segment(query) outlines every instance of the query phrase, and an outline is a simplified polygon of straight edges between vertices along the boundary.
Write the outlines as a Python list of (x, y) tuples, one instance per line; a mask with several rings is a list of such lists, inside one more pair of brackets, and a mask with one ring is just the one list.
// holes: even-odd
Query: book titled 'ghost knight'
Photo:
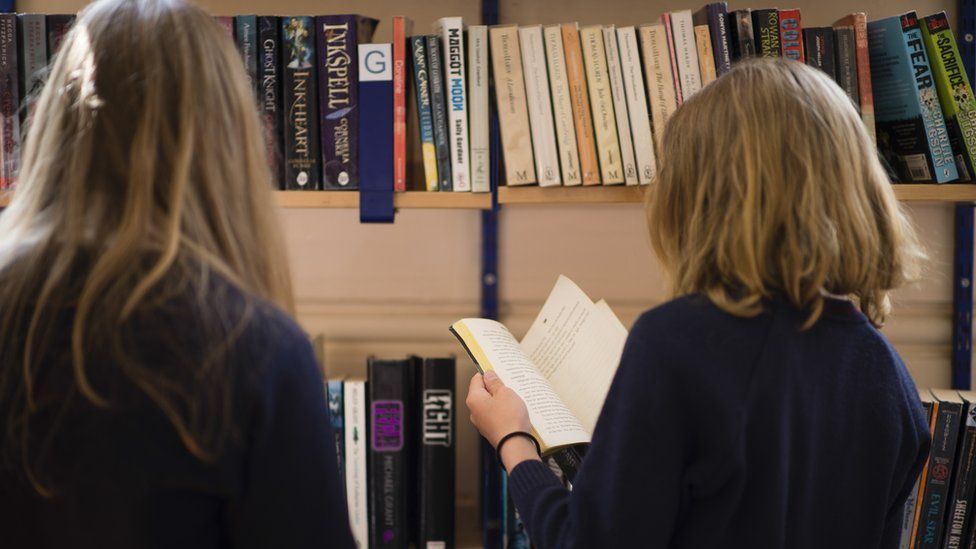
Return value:
[(313, 19), (309, 17), (281, 17), (282, 40), (284, 45), (284, 58), (283, 82), (285, 106), (285, 189), (313, 190), (319, 187), (320, 154), (316, 98), (315, 45), (313, 33)]

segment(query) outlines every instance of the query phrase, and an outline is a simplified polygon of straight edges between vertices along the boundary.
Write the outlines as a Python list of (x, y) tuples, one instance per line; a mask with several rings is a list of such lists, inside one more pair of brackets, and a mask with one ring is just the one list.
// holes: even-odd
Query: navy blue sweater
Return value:
[(540, 461), (524, 462), (512, 470), (509, 487), (531, 539), (540, 549), (610, 547), (734, 547), (751, 548), (896, 547), (902, 508), (928, 453), (929, 433), (915, 387), (894, 349), (849, 302), (830, 299), (823, 318), (807, 331), (799, 330), (805, 314), (783, 304), (772, 304), (766, 313), (753, 318), (735, 318), (699, 297), (685, 297), (645, 313), (634, 326), (572, 493), (566, 490)]
[[(93, 372), (102, 372), (98, 386), (113, 394), (112, 406), (102, 410), (75, 395), (64, 396), (67, 405), (46, 458), (40, 461), (46, 478), (53, 478), (54, 497), (42, 497), (27, 483), (21, 464), (0, 462), (0, 546), (7, 548), (182, 548), (354, 547), (321, 377), (312, 349), (302, 330), (283, 313), (269, 305), (252, 300), (253, 310), (243, 316), (244, 296), (219, 282), (204, 305), (226, 311), (228, 318), (248, 319), (228, 355), (232, 361), (233, 417), (237, 434), (218, 458), (208, 463), (190, 455), (168, 418), (140, 392), (119, 381), (117, 365), (95, 362), (88, 365)], [(175, 304), (146, 317), (137, 334), (143, 364), (160, 373), (174, 372), (182, 361), (201, 370), (207, 349), (212, 349), (191, 309)], [(49, 374), (53, 380), (70, 371), (63, 362)], [(0, 406), (2, 426), (12, 420)]]

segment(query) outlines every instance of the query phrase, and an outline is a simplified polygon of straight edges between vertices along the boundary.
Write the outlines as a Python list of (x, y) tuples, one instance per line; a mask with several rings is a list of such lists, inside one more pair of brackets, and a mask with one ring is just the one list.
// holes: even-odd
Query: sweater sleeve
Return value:
[(244, 493), (232, 525), (236, 547), (250, 548), (273, 547), (355, 547), (349, 524), (343, 485), (338, 470), (334, 439), (325, 398), (323, 380), (310, 345), (300, 330), (289, 321), (289, 329), (272, 343), (271, 360), (263, 380), (249, 438), (251, 442), (245, 465)]
[(588, 547), (665, 547), (670, 540), (680, 505), (683, 463), (682, 394), (676, 377), (679, 369), (663, 367), (637, 325), (631, 333), (572, 493), (564, 488), (541, 462), (522, 462), (510, 474), (509, 489), (533, 543), (541, 549)]

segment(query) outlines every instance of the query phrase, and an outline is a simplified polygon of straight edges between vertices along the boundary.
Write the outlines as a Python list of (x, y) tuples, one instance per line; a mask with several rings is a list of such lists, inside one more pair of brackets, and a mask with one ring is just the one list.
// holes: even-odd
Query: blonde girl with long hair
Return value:
[(3, 547), (348, 547), (353, 546), (321, 378), (308, 340), (292, 319), (293, 302), (288, 265), (278, 231), (271, 179), (255, 100), (233, 42), (207, 13), (183, 0), (100, 0), (82, 10), (57, 55), (45, 86), (34, 107), (15, 196), (0, 220), (0, 534)]
[(917, 277), (921, 253), (912, 227), (898, 205), (864, 124), (846, 94), (826, 75), (798, 62), (766, 60), (740, 65), (686, 101), (669, 122), (662, 140), (659, 172), (649, 191), (647, 214), (652, 243), (671, 280), (674, 299), (643, 314), (633, 326), (618, 370), (571, 493), (540, 461), (530, 434), (531, 428), (524, 403), (493, 374), (472, 377), (467, 400), (473, 423), (497, 449), (510, 475), (509, 489), (534, 544), (541, 549), (590, 547), (734, 547), (751, 548), (897, 547), (902, 526), (902, 509), (928, 453), (929, 434), (916, 389), (897, 353), (877, 329), (889, 313), (889, 292)]

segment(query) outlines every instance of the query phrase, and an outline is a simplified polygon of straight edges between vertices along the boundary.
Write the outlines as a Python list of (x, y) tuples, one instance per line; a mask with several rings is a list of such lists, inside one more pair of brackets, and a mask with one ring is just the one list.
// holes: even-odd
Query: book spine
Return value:
[[(45, 15), (39, 14), (19, 14), (18, 19), (18, 25), (17, 32), (20, 43), (18, 64), (20, 68), (20, 95), (25, 108), (21, 112), (21, 123), (26, 122), (32, 113), (34, 104), (44, 83), (44, 70), (47, 64), (47, 48)], [(26, 125), (22, 123), (21, 128), (23, 133), (26, 129)]]
[(47, 50), (49, 60), (53, 60), (54, 57), (59, 50), (64, 38), (75, 20), (75, 15), (67, 14), (52, 14), (46, 16), (47, 38)]
[(285, 113), (284, 143), (285, 157), (285, 188), (291, 190), (314, 190), (320, 188), (320, 163), (315, 59), (314, 22), (310, 16), (281, 17), (283, 49), (283, 78)]
[(455, 359), (424, 359), (421, 372), (420, 417), (420, 461), (419, 468), (421, 479), (419, 508), (420, 512), (420, 547), (440, 547), (446, 549), (453, 549), (455, 537), (455, 475), (456, 463), (455, 408)]
[(442, 67), (441, 42), (439, 35), (429, 35), (427, 39), (427, 47), (432, 116), (434, 140), (440, 191), (453, 191), (450, 142), (448, 130), (447, 111), (444, 83), (444, 75)]
[(683, 102), (683, 92), (681, 84), (681, 80), (678, 69), (678, 59), (676, 55), (675, 40), (674, 40), (671, 14), (666, 12), (661, 15), (661, 23), (664, 27), (668, 51), (670, 62), (669, 67), (671, 71), (675, 89), (677, 104), (680, 106)]
[(945, 13), (941, 12), (932, 16), (926, 17), (920, 27), (935, 80), (939, 98), (952, 144), (960, 179), (970, 180), (976, 176), (976, 105), (976, 101), (967, 75), (964, 69), (955, 38), (950, 27)]
[(392, 46), (393, 62), (393, 90), (394, 112), (393, 128), (394, 138), (394, 192), (406, 192), (406, 141), (407, 137), (406, 106), (406, 62), (407, 32), (408, 20), (402, 16), (393, 16), (393, 42)]
[(716, 2), (706, 5), (706, 10), (714, 61), (716, 75), (720, 76), (731, 70), (732, 57), (731, 50), (731, 34), (729, 28), (729, 16), (726, 2)]
[[(360, 192), (360, 204), (384, 194), (374, 194), (369, 191), (383, 191), (392, 193), (394, 189), (394, 134), (392, 129), (394, 124), (393, 73), (392, 44), (358, 44), (358, 84), (357, 103), (361, 112), (357, 123), (361, 122), (365, 128), (381, 128), (377, 131), (363, 131), (358, 133), (361, 164), (359, 173), (361, 177)], [(392, 200), (392, 196), (376, 200)], [(365, 202), (367, 210), (371, 203)]]
[(391, 547), (406, 549), (408, 541), (406, 518), (407, 508), (408, 473), (405, 466), (409, 442), (405, 438), (407, 427), (412, 419), (408, 415), (410, 404), (409, 367), (406, 361), (393, 361), (370, 359), (368, 366), (369, 371), (370, 457), (369, 461), (370, 507), (370, 548)]
[(331, 424), (334, 432), (337, 455), (337, 461), (339, 468), (340, 477), (344, 477), (345, 473), (344, 458), (344, 444), (345, 440), (344, 427), (343, 381), (328, 381), (326, 393)]
[(431, 95), (427, 57), (426, 37), (422, 36), (414, 36), (409, 39), (413, 62), (415, 94), (417, 105), (421, 145), (421, 152), (423, 160), (426, 191), (439, 191), (437, 157), (434, 142), (434, 133), (431, 103)]
[(961, 418), (962, 428), (958, 454), (955, 465), (955, 470), (952, 476), (953, 482), (952, 495), (949, 501), (949, 508), (945, 539), (943, 549), (960, 549), (967, 546), (970, 540), (966, 536), (968, 531), (966, 527), (970, 524), (971, 520), (974, 491), (976, 487), (976, 405), (972, 402), (967, 402), (964, 407), (963, 414)]
[(851, 99), (856, 108), (860, 111), (860, 103), (858, 97), (856, 51), (854, 31), (853, 27), (840, 27), (834, 29), (836, 52), (836, 72), (837, 82)]
[[(917, 532), (922, 512), (921, 502), (929, 476), (929, 467), (931, 459), (931, 451), (924, 464), (923, 468), (916, 483), (918, 487), (916, 495), (916, 501), (910, 533), (908, 537), (908, 547), (914, 548), (917, 540)], [(929, 420), (929, 431), (930, 435), (934, 433), (937, 414), (938, 402), (928, 401), (922, 401), (924, 415)], [(905, 537), (903, 532), (903, 544)]]
[(670, 17), (674, 42), (674, 46), (682, 98), (686, 100), (701, 89), (702, 83), (693, 23), (690, 10), (680, 10), (671, 13)]
[(806, 63), (811, 66), (818, 68), (836, 81), (834, 42), (833, 29), (826, 27), (803, 29)]
[(601, 26), (594, 25), (582, 28), (580, 32), (592, 111), (594, 120), (598, 157), (603, 185), (623, 184), (625, 181), (616, 124), (611, 88), (607, 71), (606, 51)]
[(344, 381), (344, 451), (345, 481), (347, 504), (353, 536), (359, 548), (369, 548), (369, 523), (367, 465), (367, 423), (366, 382), (358, 380)]
[(782, 56), (789, 59), (801, 62), (805, 62), (805, 55), (801, 22), (801, 13), (799, 9), (780, 10), (779, 15), (781, 50)]
[(866, 24), (866, 17), (864, 13), (854, 14), (854, 25), (856, 53), (858, 94), (861, 115), (870, 137), (876, 142), (875, 117), (871, 73)]
[(703, 86), (707, 85), (712, 82), (717, 78), (717, 72), (712, 47), (709, 27), (706, 25), (699, 25), (694, 27), (701, 78)]
[(737, 10), (731, 14), (729, 29), (733, 33), (732, 40), (732, 58), (733, 64), (756, 56), (755, 35), (753, 27), (752, 11), (749, 9)]
[(20, 120), (18, 111), (20, 102), (19, 77), (17, 51), (17, 18), (15, 14), (0, 14), (0, 126), (0, 150), (3, 154), (0, 158), (0, 189), (9, 189), (13, 187), (19, 170), (21, 142)]
[(236, 44), (241, 55), (246, 71), (247, 78), (255, 97), (259, 97), (260, 89), (258, 77), (258, 57), (257, 44), (258, 40), (257, 17), (254, 15), (242, 15), (234, 17), (235, 27), (235, 34)]
[(948, 489), (958, 437), (961, 411), (958, 403), (942, 402), (938, 406), (936, 426), (932, 436), (932, 448), (930, 458), (929, 473), (923, 496), (919, 503), (922, 515), (919, 522), (916, 548), (923, 549), (941, 547)]
[(489, 30), (495, 89), (495, 94), (504, 159), (506, 183), (510, 186), (527, 185), (537, 182), (533, 157), (525, 87), (517, 30), (515, 26), (494, 27)]
[[(957, 179), (958, 174), (944, 119), (937, 95), (931, 70), (925, 50), (915, 12), (910, 12), (902, 16), (902, 28), (909, 57), (912, 64), (923, 120), (928, 141), (935, 181), (941, 183)], [(858, 65), (859, 76), (862, 67)], [(859, 93), (864, 89), (859, 86)], [(863, 110), (864, 106), (863, 99), (861, 103)], [(873, 126), (873, 113), (871, 117)]]
[(759, 9), (752, 11), (753, 23), (756, 45), (757, 55), (761, 57), (781, 57), (781, 47), (779, 23), (779, 12), (775, 9)]
[(466, 192), (471, 190), (468, 130), (468, 113), (463, 35), (463, 23), (461, 17), (449, 17), (438, 20), (437, 27), (443, 39), (443, 66), (447, 100), (453, 188), (454, 192)]
[(490, 192), (490, 155), (489, 105), (488, 34), (487, 25), (473, 25), (468, 28), (468, 80), (471, 164), (471, 192)]
[(582, 184), (579, 158), (569, 86), (561, 25), (549, 25), (543, 29), (546, 59), (549, 76), (550, 93), (558, 147), (562, 181), (565, 186), (577, 186)]
[(276, 188), (283, 188), (284, 176), (281, 145), (283, 137), (283, 124), (280, 65), (280, 53), (281, 47), (279, 21), (276, 16), (261, 16), (257, 18), (258, 34), (258, 51), (259, 71), (258, 76), (260, 93), (259, 98), (259, 105), (264, 125), (266, 149), (273, 181)]
[(315, 17), (315, 38), (318, 48), (318, 57), (319, 113), (321, 137), (321, 147), (322, 185), (324, 189), (358, 189), (360, 184), (359, 161), (359, 131), (360, 127), (358, 97), (358, 18), (353, 15), (329, 15)]
[(594, 131), (593, 117), (590, 108), (590, 102), (582, 53), (579, 31), (576, 24), (562, 24), (561, 30), (566, 66), (566, 72), (579, 156), (582, 185), (599, 185), (601, 181)]
[(913, 531), (915, 512), (917, 508), (918, 495), (921, 479), (918, 478), (907, 498), (902, 513), (902, 520), (899, 549), (910, 549)]
[(658, 24), (641, 26), (640, 30), (647, 91), (648, 89), (653, 130), (656, 143), (660, 145), (662, 141), (664, 128), (667, 121), (677, 108), (678, 104), (676, 96), (675, 84), (668, 65), (668, 50), (665, 26)]
[(231, 40), (235, 40), (235, 31), (234, 16), (214, 16), (215, 20), (231, 39)]
[(633, 26), (617, 28), (617, 35), (625, 90), (636, 159), (638, 180), (640, 184), (650, 184), (656, 171), (655, 151), (651, 131), (651, 122), (648, 110), (636, 31)]
[(639, 184), (638, 173), (624, 85), (616, 32), (614, 26), (604, 26), (603, 31), (607, 62), (607, 70), (613, 103), (625, 183), (632, 186)]

